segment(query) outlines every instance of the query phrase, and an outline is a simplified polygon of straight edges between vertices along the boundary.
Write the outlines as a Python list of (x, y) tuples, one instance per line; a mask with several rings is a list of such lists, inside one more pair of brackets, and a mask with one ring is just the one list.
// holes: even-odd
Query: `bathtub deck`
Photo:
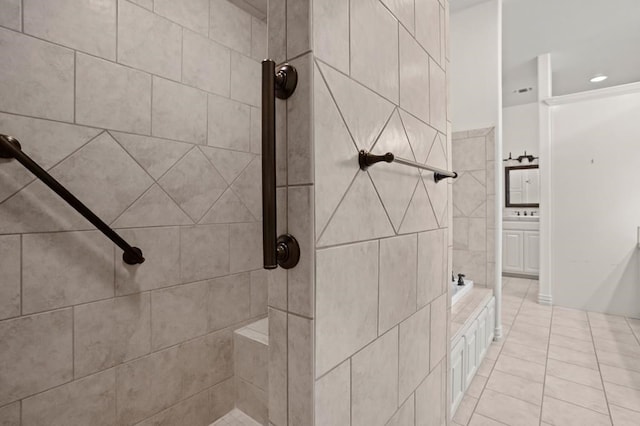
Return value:
[(485, 306), (493, 294), (493, 290), (486, 288), (474, 286), (471, 290), (456, 302), (451, 309), (451, 335), (452, 341), (454, 341), (459, 331), (464, 329), (465, 324), (469, 321), (475, 319), (478, 314), (477, 311)]

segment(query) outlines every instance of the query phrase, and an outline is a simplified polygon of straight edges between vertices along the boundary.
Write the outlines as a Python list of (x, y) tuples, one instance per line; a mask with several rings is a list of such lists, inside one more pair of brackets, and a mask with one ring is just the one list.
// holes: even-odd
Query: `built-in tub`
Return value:
[(450, 286), (452, 298), (452, 306), (456, 304), (460, 299), (472, 289), (474, 284), (472, 280), (468, 280), (464, 279), (465, 286), (459, 286), (457, 281), (450, 282)]

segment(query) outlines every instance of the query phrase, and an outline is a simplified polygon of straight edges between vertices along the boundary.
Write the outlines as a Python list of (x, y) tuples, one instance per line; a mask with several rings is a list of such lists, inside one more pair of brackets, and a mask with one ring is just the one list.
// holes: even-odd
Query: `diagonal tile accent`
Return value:
[(181, 225), (189, 225), (194, 223), (189, 217), (156, 183), (150, 189), (137, 200), (119, 217), (112, 224), (113, 227), (120, 228), (158, 226)]
[(416, 190), (410, 203), (404, 218), (400, 227), (400, 233), (408, 233), (425, 231), (438, 228), (438, 223), (436, 219), (429, 199), (425, 188), (422, 182), (418, 182)]
[(225, 190), (227, 185), (223, 178), (215, 169), (200, 150), (196, 146), (159, 180), (160, 185), (179, 205), (196, 223), (214, 203)]
[(316, 203), (316, 225), (317, 235), (321, 234), (359, 169), (357, 163), (357, 152), (346, 127), (328, 90), (316, 68), (314, 80), (314, 120), (315, 164), (316, 200), (322, 200), (322, 203)]
[[(420, 175), (417, 169), (399, 164), (382, 164), (369, 169), (369, 173), (393, 224), (395, 229), (399, 228), (412, 196)], [(401, 122), (399, 114), (395, 111), (373, 149), (374, 153), (382, 153), (391, 152), (395, 155), (410, 160), (415, 160)]]
[(255, 156), (250, 153), (202, 146), (200, 148), (206, 156), (223, 177), (227, 183), (231, 184), (249, 164)]
[[(433, 173), (424, 171), (422, 175), (430, 199), (432, 203), (433, 209), (440, 226), (444, 226), (446, 220), (445, 213), (447, 207), (448, 195), (448, 186), (444, 180), (437, 184), (433, 177)], [(427, 159), (426, 163), (432, 166), (447, 170), (447, 162), (445, 153), (440, 143), (434, 143)], [(484, 193), (475, 195), (484, 198)], [(453, 191), (454, 195), (454, 204), (455, 200), (456, 191)], [(465, 213), (463, 209), (461, 209)]]
[(261, 158), (256, 156), (249, 165), (234, 182), (231, 187), (234, 192), (257, 220), (262, 220), (262, 211), (261, 172)]
[(231, 188), (228, 188), (203, 218), (200, 222), (204, 224), (223, 223), (253, 222), (256, 220), (248, 209), (233, 191)]
[(321, 62), (317, 63), (325, 79), (350, 132), (354, 139), (358, 149), (369, 150), (392, 113), (394, 108), (393, 104), (372, 91), (346, 76)]
[(112, 135), (124, 148), (153, 178), (157, 180), (181, 158), (187, 153), (192, 146), (191, 144), (152, 137), (135, 135), (118, 132), (111, 132)]
[[(19, 140), (25, 152), (31, 157), (42, 167), (47, 170), (79, 148), (100, 133), (99, 129), (79, 126), (0, 113), (0, 127), (3, 133), (14, 137)], [(3, 161), (0, 171), (0, 202), (21, 189), (35, 179), (33, 175), (15, 160), (13, 161)]]
[(463, 215), (468, 216), (484, 203), (485, 199), (485, 190), (483, 186), (469, 174), (465, 173), (460, 176), (454, 181), (453, 202), (455, 206)]
[[(367, 173), (359, 173), (351, 187), (319, 240), (319, 246), (323, 246), (342, 243), (359, 241), (390, 236), (394, 234), (392, 227), (370, 179)], [(365, 222), (368, 226), (361, 226)]]
[(400, 114), (405, 130), (417, 161), (421, 163), (425, 163), (438, 134), (436, 130), (401, 109)]

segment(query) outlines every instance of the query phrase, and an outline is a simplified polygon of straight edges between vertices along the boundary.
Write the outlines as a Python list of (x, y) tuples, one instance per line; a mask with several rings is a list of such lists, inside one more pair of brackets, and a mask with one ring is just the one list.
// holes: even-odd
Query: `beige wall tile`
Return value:
[(288, 395), (289, 424), (313, 424), (314, 414), (314, 390), (314, 368), (313, 361), (314, 347), (313, 343), (314, 321), (290, 314), (288, 314)]
[(273, 0), (268, 2), (268, 53), (267, 57), (272, 58), (277, 64), (286, 60), (286, 0)]
[[(0, 114), (0, 125), (4, 134), (10, 135), (19, 140), (25, 152), (44, 169), (48, 170), (98, 134), (100, 130), (56, 122), (25, 117), (9, 114)], [(33, 175), (17, 161), (3, 163), (0, 173), (2, 177), (3, 186), (0, 190), (0, 200), (4, 200), (35, 179)]]
[(185, 400), (180, 402), (173, 406), (151, 417), (144, 421), (137, 424), (137, 426), (153, 426), (176, 425), (180, 424), (198, 426), (208, 426), (212, 420), (210, 413), (210, 404), (209, 391), (207, 390)]
[(208, 329), (208, 307), (207, 298), (209, 287), (207, 282), (199, 282), (151, 292), (151, 338), (153, 350), (157, 350), (206, 333)]
[(209, 37), (214, 40), (239, 52), (248, 55), (251, 50), (251, 15), (225, 0), (211, 0), (210, 5)]
[(352, 426), (362, 425), (383, 424), (396, 412), (398, 402), (398, 390), (397, 386), (398, 380), (398, 329), (396, 327), (376, 340), (352, 357)]
[(297, 56), (311, 49), (311, 35), (312, 29), (311, 24), (312, 10), (312, 2), (309, 0), (299, 0), (287, 3), (287, 57), (290, 58)]
[(268, 39), (266, 22), (263, 21), (252, 16), (251, 25), (251, 56), (254, 60), (261, 61), (267, 57), (267, 45)]
[(429, 69), (430, 81), (429, 79), (430, 107), (429, 109), (430, 113), (430, 124), (441, 132), (447, 132), (447, 109), (447, 100), (446, 77), (445, 71), (438, 66), (436, 62), (430, 59), (429, 64)]
[(116, 399), (115, 393), (116, 387), (116, 379), (115, 370), (112, 369), (75, 381), (26, 399), (22, 403), (22, 425), (40, 425), (45, 424), (53, 426), (83, 426), (89, 424), (99, 426), (108, 426), (115, 423)]
[(157, 77), (153, 77), (152, 117), (152, 135), (156, 136), (200, 144), (207, 144), (207, 94), (200, 90)]
[(232, 51), (231, 54), (231, 68), (234, 72), (231, 72), (231, 98), (238, 101), (257, 107), (261, 106), (261, 71), (260, 64), (252, 58), (243, 55)]
[(114, 296), (114, 245), (98, 231), (34, 234), (23, 235), (23, 250), (24, 256), (22, 266), (23, 294), (23, 312), (30, 313), (108, 298)]
[(3, 77), (0, 83), (0, 109), (4, 111), (70, 122), (74, 119), (73, 91), (74, 81), (74, 54), (71, 50), (5, 29), (0, 29), (0, 54), (4, 57), (12, 57), (11, 61), (0, 64), (0, 73)]
[(425, 426), (442, 424), (445, 420), (447, 416), (445, 406), (447, 398), (444, 392), (444, 385), (448, 374), (443, 363), (435, 368), (416, 390), (416, 425)]
[(415, 5), (416, 27), (416, 38), (419, 42), (428, 52), (433, 58), (440, 58), (440, 9), (438, 0), (416, 0)]
[[(400, 106), (404, 109), (420, 119), (424, 122), (430, 122), (430, 87), (429, 56), (421, 47), (415, 39), (401, 26), (399, 34), (400, 88)], [(433, 105), (439, 108), (439, 105)]]
[(230, 272), (234, 273), (248, 271), (261, 268), (262, 263), (262, 247), (261, 243), (262, 229), (262, 225), (259, 221), (249, 223), (239, 223), (230, 225)]
[(430, 343), (430, 314), (431, 306), (426, 306), (400, 324), (399, 329), (399, 402), (405, 401), (429, 373), (430, 355), (429, 349)]
[(394, 415), (389, 421), (386, 426), (415, 426), (415, 399), (412, 394), (402, 405)]
[(21, 30), (22, 26), (22, 0), (8, 0), (3, 2), (0, 6), (0, 26), (2, 26), (19, 31)]
[(147, 134), (151, 133), (151, 75), (83, 54), (77, 54), (76, 65), (76, 89), (75, 93), (76, 107), (76, 121), (82, 124), (111, 129)]
[(378, 242), (364, 243), (316, 251), (316, 377), (320, 376), (373, 340), (377, 334), (377, 323), (378, 297), (377, 293), (378, 277)]
[(206, 279), (224, 275), (229, 272), (229, 258), (228, 247), (224, 242), (229, 240), (229, 229), (227, 225), (208, 225), (204, 226), (181, 228), (181, 274), (182, 280), (186, 282)]
[(111, 60), (115, 60), (116, 52), (116, 2), (112, 0), (102, 0), (78, 3), (71, 0), (55, 0), (42, 3), (35, 0), (25, 0), (24, 5), (23, 16), (24, 32), (28, 34)]
[(250, 148), (250, 108), (248, 105), (218, 96), (209, 95), (208, 102), (209, 119), (208, 122), (208, 144), (212, 146), (237, 150), (248, 152)]
[(264, 391), (268, 391), (268, 346), (259, 341), (238, 333), (234, 333), (234, 374), (238, 377)]
[(350, 424), (351, 417), (351, 360), (347, 360), (315, 382), (315, 426), (328, 426)]
[(236, 407), (263, 425), (268, 419), (268, 395), (262, 390), (239, 378), (236, 378), (237, 394)]
[(118, 41), (117, 52), (118, 62), (171, 79), (179, 81), (181, 77), (182, 27), (162, 17), (126, 1), (119, 0), (118, 15)]
[[(187, 30), (184, 30), (183, 50), (182, 81), (187, 84), (198, 87), (200, 89), (204, 90), (224, 96), (229, 96), (230, 92), (230, 53), (229, 49), (211, 40), (206, 37), (206, 30), (204, 36)], [(177, 3), (164, 0), (166, 4), (172, 4)]]
[(21, 237), (18, 235), (8, 235), (6, 236), (0, 236), (0, 267), (3, 277), (0, 283), (0, 319), (8, 318), (20, 315), (21, 309)]
[(147, 354), (151, 348), (151, 321), (150, 296), (147, 292), (78, 306), (74, 308), (74, 377), (79, 377), (108, 368), (134, 358)]
[(21, 426), (21, 404), (18, 400), (17, 402), (10, 404), (0, 408), (0, 426)]
[(295, 268), (288, 270), (288, 301), (289, 311), (295, 313), (309, 317), (314, 317), (315, 296), (314, 291), (315, 266), (313, 224), (314, 200), (314, 192), (312, 186), (290, 187), (288, 191), (288, 230), (297, 240), (300, 245), (301, 253), (300, 262)]
[(447, 294), (445, 293), (431, 303), (431, 314), (430, 331), (431, 335), (430, 354), (430, 361), (431, 369), (445, 357), (448, 345), (447, 338), (448, 321), (447, 320), (448, 298)]
[(309, 53), (291, 61), (291, 65), (295, 67), (298, 73), (298, 83), (295, 93), (287, 100), (286, 157), (287, 177), (289, 185), (313, 183), (314, 179), (313, 172), (313, 159), (311, 153), (313, 149), (313, 119), (312, 102), (308, 102), (312, 96), (314, 67), (313, 54)]
[(356, 0), (351, 2), (350, 17), (350, 43), (351, 74), (354, 78), (393, 102), (398, 103), (398, 24), (395, 19), (381, 3), (371, 0)]
[(154, 11), (158, 14), (164, 16), (177, 23), (194, 31), (207, 35), (209, 26), (209, 0), (185, 0), (178, 2), (170, 0), (154, 0)]
[(72, 380), (73, 375), (72, 332), (72, 309), (66, 309), (8, 320), (0, 322), (0, 381), (4, 384), (0, 389), (0, 406)]
[(131, 229), (119, 231), (121, 236), (132, 244), (141, 248), (146, 259), (144, 263), (139, 265), (128, 265), (120, 260), (120, 255), (116, 254), (116, 294), (121, 295), (135, 293), (180, 283), (180, 231), (178, 227), (163, 228)]
[(313, 48), (315, 56), (345, 73), (349, 73), (349, 4), (340, 0), (318, 0), (313, 3)]
[(214, 421), (226, 414), (234, 408), (236, 399), (235, 380), (230, 378), (209, 389), (209, 403), (211, 412), (210, 421)]
[(288, 347), (287, 320), (287, 313), (279, 310), (270, 308), (268, 320), (269, 326), (269, 379), (268, 402), (269, 420), (275, 424), (279, 425), (283, 425), (287, 424), (288, 414), (288, 363), (287, 359)]
[(208, 301), (209, 321), (209, 331), (217, 330), (243, 321), (251, 317), (251, 277), (248, 272), (208, 281), (209, 291)]
[(417, 264), (417, 238), (415, 234), (407, 236), (384, 239), (380, 243), (379, 265), (380, 269), (379, 286), (379, 318), (378, 333), (382, 334), (412, 314), (416, 311), (416, 286)]
[(430, 302), (441, 294), (441, 283), (450, 281), (447, 277), (443, 275), (443, 270), (442, 266), (444, 261), (443, 251), (444, 233), (441, 229), (418, 234), (418, 264), (417, 287), (417, 295), (418, 307), (421, 307)]

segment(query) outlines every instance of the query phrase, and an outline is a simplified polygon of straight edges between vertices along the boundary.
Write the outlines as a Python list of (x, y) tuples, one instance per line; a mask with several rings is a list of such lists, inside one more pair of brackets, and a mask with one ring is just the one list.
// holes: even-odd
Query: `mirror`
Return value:
[(513, 207), (517, 208), (524, 207), (539, 207), (540, 194), (539, 175), (538, 165), (528, 165), (524, 166), (505, 167), (505, 183), (506, 207)]

